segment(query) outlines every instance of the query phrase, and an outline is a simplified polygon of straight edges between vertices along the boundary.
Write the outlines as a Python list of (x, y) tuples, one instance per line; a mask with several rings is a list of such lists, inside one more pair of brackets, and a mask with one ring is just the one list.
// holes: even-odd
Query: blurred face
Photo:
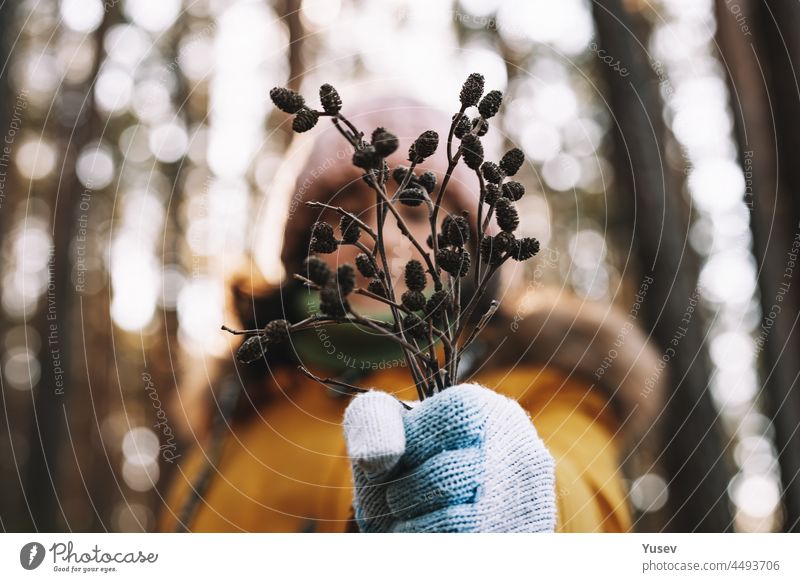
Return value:
[[(383, 231), (386, 256), (389, 267), (389, 272), (397, 297), (406, 290), (404, 279), (404, 267), (411, 258), (424, 262), (418, 251), (397, 226), (397, 221), (391, 211), (387, 211), (387, 217)], [(361, 181), (353, 183), (332, 198), (329, 203), (343, 208), (351, 212), (377, 232), (376, 193)], [(398, 203), (395, 208), (399, 211), (409, 229), (422, 246), (427, 249), (426, 240), (430, 233), (427, 206), (409, 207)], [(345, 244), (340, 246), (336, 253), (322, 256), (331, 267), (335, 268), (344, 263), (355, 265), (355, 257), (364, 250), (353, 245)], [(357, 309), (364, 311), (374, 308), (381, 308), (379, 303), (365, 296), (353, 294), (349, 297), (350, 303)], [(359, 242), (371, 251), (374, 245), (371, 236), (362, 232)], [(336, 227), (340, 218), (330, 211), (322, 216)], [(366, 288), (368, 281), (359, 274), (357, 278), (359, 287)], [(390, 196), (394, 194), (395, 185), (386, 184)]]
[[(344, 208), (377, 231), (376, 194), (363, 180), (360, 171), (351, 164), (352, 148), (335, 130), (320, 133), (306, 163), (297, 180), (297, 191), (307, 200), (313, 200)], [(400, 148), (387, 160), (392, 170), (399, 165), (407, 166), (406, 153), (411, 142), (423, 131), (432, 128), (445, 136), (450, 122), (450, 116), (408, 101), (390, 99), (372, 103), (364, 107), (364, 115), (355, 117), (354, 122), (363, 129), (381, 125), (395, 130), (401, 141)], [(312, 223), (321, 220), (333, 225), (336, 236), (340, 238), (338, 213), (318, 208), (309, 208), (308, 212), (289, 218), (282, 256), (288, 272), (297, 272), (308, 251), (299, 247), (306, 240)], [(418, 251), (397, 227), (397, 221), (392, 212), (388, 211), (383, 231), (388, 271), (397, 299), (405, 291), (404, 268), (409, 260), (415, 259), (425, 264)], [(438, 219), (440, 224), (448, 213), (460, 213), (464, 208), (474, 215), (477, 209), (478, 185), (473, 172), (460, 163), (456, 168), (450, 181), (444, 207), (440, 210)], [(395, 203), (394, 208), (401, 214), (407, 226), (423, 249), (428, 250), (426, 240), (430, 234), (427, 204), (411, 207)], [(372, 251), (375, 242), (363, 232), (359, 241), (363, 248), (348, 244), (340, 245), (336, 253), (321, 256), (334, 268), (345, 263), (354, 264), (358, 253)], [(427, 160), (416, 172), (433, 171), (440, 181), (447, 166), (442, 144), (440, 152)], [(385, 310), (385, 306), (374, 300), (357, 294), (351, 294), (348, 300), (364, 314), (371, 309)], [(398, 185), (391, 177), (386, 184), (387, 194), (392, 198)], [(365, 289), (369, 281), (357, 274), (357, 286)]]

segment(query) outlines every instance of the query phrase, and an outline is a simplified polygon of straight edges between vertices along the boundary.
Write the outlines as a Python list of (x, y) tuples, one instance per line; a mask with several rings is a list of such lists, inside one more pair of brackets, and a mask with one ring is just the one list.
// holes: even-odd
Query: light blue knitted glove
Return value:
[(466, 384), (449, 388), (407, 410), (393, 397), (383, 392), (373, 391), (357, 396), (345, 411), (344, 429), (355, 482), (354, 502), (356, 519), (362, 532), (542, 532), (554, 530), (556, 516), (554, 463), (527, 414), (516, 402), (486, 388)]

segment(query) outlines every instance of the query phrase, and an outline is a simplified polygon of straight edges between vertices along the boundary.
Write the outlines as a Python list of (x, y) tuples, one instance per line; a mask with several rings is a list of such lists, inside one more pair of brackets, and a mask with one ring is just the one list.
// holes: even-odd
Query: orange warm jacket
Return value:
[[(192, 531), (211, 532), (245, 531), (252, 532), (352, 532), (352, 481), (341, 424), (348, 398), (336, 395), (290, 368), (274, 372), (275, 395), (254, 416), (239, 424), (234, 424), (226, 435), (223, 451), (207, 489), (188, 528)], [(530, 414), (538, 432), (556, 460), (557, 532), (622, 532), (631, 528), (631, 518), (619, 462), (620, 442), (618, 422), (605, 394), (574, 378), (567, 379), (558, 371), (521, 365), (510, 371), (496, 371), (479, 374), (472, 380), (517, 399)], [(178, 514), (207, 456), (206, 446), (197, 446), (182, 459), (172, 481), (158, 527), (163, 531), (174, 531)], [(409, 382), (404, 367), (375, 373), (359, 384), (395, 391)], [(415, 399), (413, 387), (395, 393), (402, 399)]]

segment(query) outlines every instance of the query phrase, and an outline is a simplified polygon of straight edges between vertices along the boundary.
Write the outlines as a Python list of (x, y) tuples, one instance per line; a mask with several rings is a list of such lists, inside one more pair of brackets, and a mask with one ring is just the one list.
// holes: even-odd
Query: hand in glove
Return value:
[(407, 410), (391, 395), (376, 390), (357, 396), (345, 411), (344, 429), (355, 482), (354, 504), (357, 521), (362, 532), (541, 532), (554, 530), (556, 516), (554, 463), (527, 414), (516, 402), (486, 388), (467, 384), (449, 388)]

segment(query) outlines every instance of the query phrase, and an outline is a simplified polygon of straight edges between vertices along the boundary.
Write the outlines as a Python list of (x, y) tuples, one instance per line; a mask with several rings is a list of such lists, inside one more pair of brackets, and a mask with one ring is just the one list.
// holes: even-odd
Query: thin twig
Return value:
[[(449, 162), (447, 170), (440, 186), (430, 219), (432, 243), (434, 257), (438, 254), (437, 223), (439, 211), (444, 197), (445, 192), (453, 172), (461, 155), (461, 148), (460, 145), (452, 160)], [(436, 268), (438, 269), (438, 264)]]
[(485, 199), (485, 191), (486, 191), (484, 179), (480, 171), (476, 170), (476, 174), (478, 178), (480, 188), (479, 193), (479, 198), (477, 211), (476, 228), (477, 243), (476, 246), (477, 251), (476, 255), (476, 264), (474, 276), (475, 286), (479, 284), (482, 259), (480, 250), (485, 232), (485, 228), (482, 228), (482, 223), (483, 207)]
[(235, 330), (231, 328), (226, 325), (222, 325), (221, 330), (225, 331), (233, 335), (241, 335), (256, 334), (261, 333), (262, 330), (258, 329), (240, 330)]
[[(460, 322), (461, 314), (461, 278), (457, 276), (455, 283), (454, 299), (453, 303), (454, 315), (454, 320), (457, 326)], [(452, 367), (450, 374), (452, 378), (457, 378), (457, 368), (461, 349), (456, 343), (453, 347), (453, 354), (451, 359), (452, 363)]]
[(332, 122), (335, 127), (348, 141), (354, 148), (358, 148), (360, 140), (364, 135), (356, 130), (352, 134), (347, 132), (346, 130), (342, 128), (339, 122), (340, 120), (338, 116), (332, 118)]
[(417, 165), (417, 161), (412, 161), (410, 167), (405, 175), (403, 180), (400, 184), (397, 190), (398, 193), (407, 187), (411, 179), (414, 175), (415, 169)]
[[(372, 187), (376, 194), (376, 200), (378, 227), (378, 237), (376, 241), (376, 247), (383, 265), (383, 270), (386, 275), (384, 279), (388, 297), (391, 301), (396, 302), (393, 283), (391, 279), (389, 266), (383, 241), (383, 229), (386, 217), (386, 208), (395, 209), (387, 197), (383, 186), (375, 176), (373, 172), (369, 172), (372, 178)], [(416, 357), (417, 352), (414, 348), (410, 350), (403, 349), (406, 360), (420, 399), (424, 398), (427, 388), (425, 384), (421, 369), (417, 366)], [(396, 327), (402, 339), (406, 341), (402, 320), (396, 307), (390, 306)]]
[(367, 393), (369, 390), (332, 378), (322, 378), (314, 374), (304, 366), (298, 364), (297, 369), (306, 376), (324, 385), (330, 385), (345, 388), (352, 391), (360, 393)]
[[(428, 332), (428, 351), (430, 359), (438, 362), (435, 352), (435, 348), (433, 338), (433, 326), (429, 325), (427, 332)], [(438, 367), (434, 370), (432, 370), (435, 383), (439, 392), (441, 392), (445, 387), (441, 375), (441, 371)]]
[[(375, 244), (383, 266), (383, 271), (387, 274), (384, 279), (388, 297), (391, 301), (395, 302), (394, 288), (390, 275), (388, 260), (386, 256), (383, 240), (383, 228), (386, 216), (385, 209), (386, 204), (391, 207), (391, 203), (387, 201), (376, 178), (373, 173), (373, 189), (376, 193), (377, 220), (378, 226)], [(416, 387), (420, 400), (424, 397), (426, 390), (421, 372), (418, 368), (415, 359), (416, 349), (406, 341), (401, 317), (396, 307), (390, 306), (395, 325), (400, 334), (400, 340), (410, 346), (402, 350)]]
[(355, 137), (359, 140), (363, 138), (364, 133), (360, 131), (341, 113), (337, 113), (336, 118), (341, 121), (345, 123), (352, 132)]
[(320, 286), (309, 279), (297, 273), (293, 274), (293, 278), (303, 283), (310, 288), (317, 290), (321, 289)]
[(352, 243), (343, 243), (346, 244), (350, 244), (355, 247), (362, 251), (365, 255), (369, 257), (372, 263), (376, 270), (376, 272), (381, 270), (379, 266), (375, 260), (375, 256), (372, 250), (368, 249), (364, 244), (359, 241), (356, 241)]
[[(309, 370), (300, 364), (297, 369), (309, 378), (327, 387), (333, 386), (340, 387), (360, 393), (364, 393), (369, 392), (369, 390), (331, 378), (322, 378), (314, 374)], [(393, 395), (392, 396), (407, 410), (412, 410), (412, 407), (405, 402)]]
[(489, 308), (484, 314), (466, 339), (461, 347), (462, 351), (466, 350), (488, 324), (498, 309), (500, 305), (498, 301), (492, 300)]
[[(300, 364), (297, 369), (309, 378), (327, 387), (340, 387), (359, 393), (367, 393), (369, 390), (332, 378), (322, 378), (314, 374), (309, 370)], [(412, 410), (412, 407), (405, 402), (393, 395), (392, 396), (407, 410)]]
[(467, 106), (462, 105), (461, 109), (459, 111), (456, 115), (453, 120), (448, 134), (447, 145), (447, 154), (448, 164), (452, 159), (452, 142), (454, 135), (455, 129), (463, 116)]
[(356, 288), (352, 292), (370, 298), (385, 304), (391, 306), (395, 307), (407, 313), (412, 313), (411, 311), (401, 304), (371, 292), (368, 290), (361, 288)]
[(484, 233), (485, 232), (493, 215), (493, 214), (495, 207), (496, 202), (491, 204), (490, 203), (489, 209), (482, 228), (483, 228)]
[(325, 208), (338, 213), (343, 216), (347, 216), (352, 220), (374, 240), (378, 237), (377, 236), (373, 229), (353, 214), (341, 207), (328, 204), (316, 201), (306, 201), (305, 205), (309, 207), (318, 207)]
[[(372, 187), (376, 194), (377, 219), (378, 223), (378, 235), (375, 244), (386, 274), (384, 281), (389, 301), (396, 303), (393, 283), (389, 275), (390, 271), (383, 241), (383, 226), (385, 222), (387, 207), (396, 212), (388, 198), (382, 184), (375, 177), (371, 171), (372, 181)], [(404, 349), (403, 352), (419, 396), (422, 400), (428, 391), (422, 372), (417, 366), (416, 359), (418, 351), (413, 346), (410, 350)], [(395, 325), (400, 334), (402, 341), (407, 343), (402, 321), (397, 307), (390, 305)], [(413, 237), (406, 228), (408, 238), (413, 241)]]
[[(416, 347), (408, 342), (408, 341), (381, 327), (378, 322), (364, 317), (354, 313), (350, 313), (353, 317), (352, 319), (348, 318), (348, 321), (366, 326), (377, 331), (386, 337), (392, 339), (413, 353), (420, 351)], [(423, 361), (430, 363), (434, 363), (428, 360), (427, 356), (419, 355), (418, 357)]]
[[(289, 332), (306, 330), (310, 325), (318, 325), (325, 322), (335, 322), (335, 320), (316, 314), (300, 321), (289, 325)], [(240, 335), (257, 334), (261, 333), (263, 330), (259, 329), (239, 330), (232, 329), (226, 325), (222, 325), (220, 329), (236, 336)], [(295, 278), (299, 279), (312, 285), (317, 286), (313, 282), (299, 275), (295, 275)]]
[(429, 254), (422, 246), (410, 230), (402, 216), (389, 199), (383, 187), (375, 189), (381, 199), (382, 203), (386, 204), (396, 219), (398, 227), (402, 234), (414, 245), (425, 261), (428, 267), (428, 271), (433, 279), (437, 289), (441, 287), (441, 283), (439, 275), (434, 264), (431, 259)]
[(510, 258), (510, 255), (506, 254), (498, 265), (489, 265), (485, 274), (478, 288), (471, 298), (464, 312), (453, 339), (454, 343), (456, 343), (468, 322), (474, 310), (477, 306), (481, 298), (485, 292), (490, 278), (499, 268), (504, 262)]

